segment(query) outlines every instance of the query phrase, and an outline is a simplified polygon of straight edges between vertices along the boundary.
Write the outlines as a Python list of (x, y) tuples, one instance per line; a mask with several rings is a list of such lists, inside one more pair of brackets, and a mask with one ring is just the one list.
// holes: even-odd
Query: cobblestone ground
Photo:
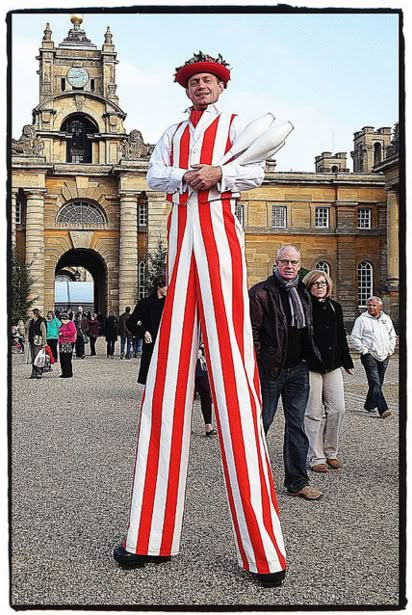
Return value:
[(356, 376), (345, 376), (347, 411), (341, 442), (342, 470), (311, 476), (312, 484), (322, 489), (324, 496), (316, 503), (288, 497), (282, 492), (282, 463), (283, 413), (279, 411), (267, 438), (277, 490), (289, 568), (283, 588), (263, 589), (237, 564), (221, 469), (218, 440), (204, 438), (199, 402), (194, 403), (192, 443), (181, 554), (165, 564), (132, 571), (121, 570), (112, 559), (112, 549), (122, 540), (127, 524), (141, 388), (136, 382), (139, 360), (105, 359), (103, 340), (98, 340), (98, 356), (74, 360), (74, 379), (60, 380), (58, 365), (40, 381), (28, 379), (31, 370), (23, 355), (12, 355), (11, 474), (12, 549), (11, 568), (11, 606), (47, 606), (142, 607), (219, 606), (236, 608), (259, 606), (268, 608), (324, 606), (397, 606), (399, 602), (399, 509), (398, 358), (391, 359), (384, 389), (394, 416), (384, 420), (362, 414), (366, 383), (362, 366), (356, 361)]

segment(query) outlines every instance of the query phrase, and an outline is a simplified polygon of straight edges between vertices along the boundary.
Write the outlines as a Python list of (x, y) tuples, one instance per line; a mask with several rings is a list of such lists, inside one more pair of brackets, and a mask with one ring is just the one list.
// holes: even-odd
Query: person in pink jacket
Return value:
[(60, 314), (61, 325), (59, 328), (59, 352), (62, 374), (58, 377), (63, 378), (70, 378), (73, 376), (72, 365), (72, 360), (73, 346), (76, 340), (76, 326), (69, 318), (67, 313)]

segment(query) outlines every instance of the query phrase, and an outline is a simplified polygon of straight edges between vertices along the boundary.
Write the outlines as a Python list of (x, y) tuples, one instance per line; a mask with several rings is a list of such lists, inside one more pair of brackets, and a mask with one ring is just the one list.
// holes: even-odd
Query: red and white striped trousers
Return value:
[(285, 552), (276, 497), (261, 419), (261, 397), (250, 323), (245, 261), (243, 250), (243, 230), (234, 214), (235, 201), (230, 198), (199, 204), (198, 193), (193, 191), (185, 206), (175, 204), (170, 217), (168, 259), (169, 285), (161, 323), (150, 366), (142, 404), (129, 525), (126, 542), (126, 551), (143, 555), (176, 555), (179, 551), (188, 463), (194, 391), (194, 380), (200, 331), (204, 342), (213, 397), (226, 486), (239, 563), (247, 571), (262, 573), (277, 572), (286, 568)]

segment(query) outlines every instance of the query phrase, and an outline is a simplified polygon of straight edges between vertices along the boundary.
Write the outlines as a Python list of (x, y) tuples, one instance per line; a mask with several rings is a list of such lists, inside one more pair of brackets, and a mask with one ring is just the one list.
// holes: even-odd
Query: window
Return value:
[(64, 91), (65, 91), (66, 87), (66, 83), (65, 78), (61, 78), (61, 90)]
[(329, 208), (327, 207), (316, 207), (315, 210), (315, 227), (318, 228), (329, 228)]
[(382, 147), (381, 143), (377, 142), (375, 143), (374, 144), (374, 166), (382, 162)]
[(287, 228), (287, 207), (285, 206), (272, 205), (272, 228)]
[(373, 268), (372, 264), (366, 261), (361, 261), (358, 266), (358, 297), (359, 307), (366, 307), (368, 298), (373, 295)]
[(330, 264), (325, 261), (320, 261), (315, 265), (315, 269), (323, 272), (329, 275), (330, 275)]
[(371, 229), (372, 214), (371, 209), (367, 208), (359, 208), (358, 211), (358, 228), (361, 229)]
[(21, 225), (22, 223), (22, 205), (20, 201), (16, 201), (15, 217), (15, 221), (16, 225)]
[(147, 219), (148, 213), (147, 202), (139, 202), (138, 209), (138, 222), (139, 226), (146, 226), (147, 224)]
[(141, 261), (139, 264), (139, 299), (143, 299), (146, 295), (146, 265), (145, 261)]
[(243, 228), (244, 224), (244, 208), (243, 204), (237, 203), (235, 207), (235, 214), (239, 221)]
[(70, 224), (90, 224), (94, 225), (107, 223), (103, 212), (98, 205), (80, 200), (68, 203), (61, 208), (57, 216), (56, 222)]
[(79, 114), (77, 114), (68, 118), (63, 124), (61, 128), (62, 132), (66, 133), (66, 140), (67, 144), (66, 155), (66, 162), (73, 163), (92, 163), (92, 141), (90, 137), (94, 134), (98, 132), (98, 127), (87, 118)]
[(90, 82), (90, 89), (93, 93), (95, 90), (95, 79), (91, 79)]

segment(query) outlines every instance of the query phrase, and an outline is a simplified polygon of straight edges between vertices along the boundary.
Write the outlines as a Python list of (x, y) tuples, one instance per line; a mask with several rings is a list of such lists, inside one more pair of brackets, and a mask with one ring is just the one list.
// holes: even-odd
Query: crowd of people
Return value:
[[(61, 368), (61, 378), (73, 378), (72, 358), (85, 359), (86, 355), (86, 349), (90, 348), (90, 356), (96, 356), (96, 342), (99, 336), (105, 337), (107, 358), (114, 358), (116, 347), (116, 343), (120, 337), (121, 346), (120, 359), (139, 358), (142, 354), (143, 342), (142, 338), (128, 330), (125, 324), (132, 310), (129, 305), (118, 319), (111, 310), (106, 318), (99, 314), (89, 311), (85, 312), (82, 306), (78, 306), (76, 311), (69, 309), (65, 311), (51, 310), (43, 317), (39, 309), (35, 308), (28, 319), (19, 319), (16, 325), (11, 327), (11, 346), (19, 353), (28, 353), (27, 358), (32, 367), (30, 378), (42, 379), (44, 373), (52, 371), (52, 365), (60, 360)], [(123, 351), (127, 346), (127, 353)]]

